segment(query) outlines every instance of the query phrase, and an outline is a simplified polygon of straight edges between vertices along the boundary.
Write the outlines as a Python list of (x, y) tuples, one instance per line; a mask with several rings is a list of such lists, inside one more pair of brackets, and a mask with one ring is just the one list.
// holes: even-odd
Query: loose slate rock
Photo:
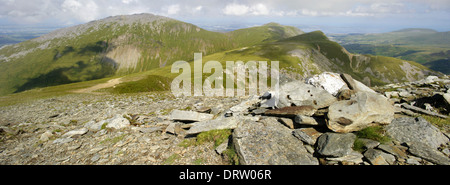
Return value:
[(296, 139), (291, 133), (292, 131), (279, 123), (275, 118), (270, 117), (258, 122), (247, 120), (240, 122), (239, 126), (233, 131), (233, 142), (240, 159), (240, 163), (246, 165), (317, 165), (319, 164), (318, 160), (309, 153), (307, 151), (300, 140)]
[(324, 134), (323, 134), (318, 138), (317, 143), (317, 147), (316, 149), (319, 154), (323, 156), (332, 157), (341, 157), (345, 156), (349, 154), (353, 151), (352, 148), (355, 138), (356, 140), (356, 135), (349, 133), (344, 134), (338, 133), (333, 133), (329, 132)]

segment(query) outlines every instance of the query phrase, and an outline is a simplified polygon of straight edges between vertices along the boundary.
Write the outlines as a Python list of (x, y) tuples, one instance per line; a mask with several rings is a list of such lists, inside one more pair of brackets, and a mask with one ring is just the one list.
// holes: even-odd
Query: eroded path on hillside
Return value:
[(112, 87), (121, 83), (122, 83), (122, 78), (115, 78), (110, 80), (105, 83), (98, 84), (91, 87), (80, 89), (74, 91), (72, 92), (79, 93), (91, 93), (98, 94), (98, 92), (93, 92), (100, 89), (102, 89)]

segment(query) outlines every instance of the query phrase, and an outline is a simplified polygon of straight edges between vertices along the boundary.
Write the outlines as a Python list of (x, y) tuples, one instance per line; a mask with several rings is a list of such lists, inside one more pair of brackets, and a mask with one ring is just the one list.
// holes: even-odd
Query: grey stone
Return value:
[(170, 113), (169, 118), (169, 119), (174, 121), (191, 122), (197, 122), (210, 120), (215, 116), (212, 114), (200, 113), (192, 111), (184, 111), (178, 110), (174, 110)]
[(398, 147), (391, 145), (382, 144), (377, 147), (378, 148), (384, 151), (397, 157), (402, 159), (406, 159), (407, 158), (407, 154), (403, 151), (398, 148)]
[(241, 115), (248, 111), (248, 109), (252, 107), (256, 104), (261, 102), (261, 101), (258, 96), (252, 96), (245, 100), (243, 101), (237, 105), (234, 106), (229, 109), (230, 112), (231, 110), (232, 115)]
[(175, 129), (176, 123), (175, 122), (172, 122), (166, 127), (165, 131), (166, 133), (170, 133), (176, 135)]
[(363, 158), (364, 156), (360, 153), (355, 151), (351, 151), (349, 154), (341, 157), (333, 158), (326, 158), (327, 160), (334, 161), (345, 162), (349, 163), (358, 164), (363, 163), (362, 157)]
[(349, 133), (344, 134), (338, 133), (333, 133), (330, 132), (322, 134), (318, 139), (317, 142), (317, 147), (316, 149), (319, 154), (323, 156), (334, 157), (342, 157), (348, 155), (352, 150), (353, 152), (352, 148), (355, 138), (356, 140), (356, 135)]
[(358, 90), (355, 83), (354, 79), (349, 75), (345, 73), (341, 73), (343, 74), (340, 74), (341, 79), (342, 78), (349, 88), (349, 89), (354, 90), (358, 91), (356, 90)]
[(364, 146), (368, 149), (370, 148), (374, 148), (378, 146), (381, 143), (379, 142), (374, 140), (363, 138), (359, 138), (359, 140), (363, 142)]
[(327, 107), (331, 104), (338, 100), (335, 97), (323, 89), (313, 86), (309, 84), (306, 84), (301, 81), (295, 81), (284, 84), (280, 89), (279, 96), (279, 101), (277, 107), (280, 108), (291, 106), (293, 105), (298, 106), (312, 106), (317, 109)]
[(107, 123), (106, 128), (110, 128), (119, 129), (124, 128), (130, 126), (130, 121), (122, 116), (123, 115), (117, 114), (116, 116), (110, 119), (106, 120)]
[(228, 129), (232, 129), (236, 128), (239, 120), (239, 118), (235, 117), (227, 117), (225, 118), (219, 118), (212, 120), (204, 121), (195, 123), (186, 133), (187, 134), (197, 134), (199, 133), (208, 131), (213, 130)]
[(417, 157), (411, 156), (409, 156), (407, 160), (406, 158), (406, 163), (412, 165), (421, 165), (419, 161), (421, 161), (421, 159)]
[(51, 131), (47, 131), (45, 132), (41, 135), (39, 140), (44, 142), (49, 140), (50, 137), (53, 136), (53, 135)]
[(105, 121), (107, 120), (103, 120), (98, 122), (92, 121), (88, 121), (90, 122), (86, 123), (84, 127), (89, 129), (91, 131), (95, 132), (101, 130), (102, 125), (107, 122)]
[(336, 102), (330, 105), (328, 115), (329, 120), (327, 123), (327, 127), (332, 130), (336, 132), (341, 132), (345, 133), (349, 132), (358, 131), (369, 126), (376, 124), (389, 124), (394, 118), (394, 107), (390, 103), (387, 98), (378, 94), (367, 92), (358, 92), (349, 100), (345, 100)]
[(291, 133), (292, 131), (279, 123), (275, 118), (269, 117), (259, 122), (255, 122), (250, 120), (245, 120), (239, 123), (239, 126), (233, 131), (233, 141), (236, 151), (240, 158), (240, 163), (246, 165), (293, 165), (319, 165), (318, 160), (309, 153), (307, 151), (300, 140), (296, 139)]
[(158, 131), (162, 131), (162, 127), (157, 126), (155, 127), (133, 127), (133, 130), (136, 130), (143, 133), (150, 133)]
[(310, 145), (314, 146), (317, 140), (323, 133), (322, 133), (318, 131), (314, 128), (299, 128), (301, 129), (296, 129), (292, 132), (295, 137), (296, 137), (305, 143)]
[(53, 144), (61, 144), (68, 143), (74, 140), (75, 139), (66, 137), (64, 138), (60, 138), (53, 141)]
[(369, 164), (376, 165), (389, 165), (385, 158), (386, 156), (382, 151), (375, 149), (369, 149), (364, 153), (364, 157), (371, 163)]
[(61, 136), (64, 137), (68, 137), (70, 138), (77, 135), (83, 135), (87, 133), (88, 131), (88, 129), (86, 128), (79, 128), (81, 129), (73, 130), (68, 132)]
[(294, 121), (293, 123), (292, 119), (286, 118), (278, 118), (278, 121), (286, 126), (291, 129), (294, 129)]
[(228, 140), (227, 140), (218, 146), (217, 147), (215, 150), (219, 155), (223, 153), (227, 148), (228, 146)]
[(408, 151), (414, 155), (422, 158), (432, 162), (433, 163), (440, 165), (450, 165), (450, 159), (442, 153), (436, 149), (434, 148), (432, 148), (424, 143), (409, 143), (409, 149)]
[(404, 117), (402, 118), (397, 118), (393, 120), (391, 124), (386, 127), (386, 132), (389, 136), (398, 141), (402, 143), (422, 143), (431, 147), (432, 148), (437, 149), (441, 145), (447, 143), (449, 140), (445, 135), (441, 133), (439, 129), (434, 126), (421, 117), (414, 118), (408, 117)]
[(302, 115), (296, 115), (294, 119), (294, 120), (297, 124), (308, 125), (319, 125), (319, 122), (313, 117)]

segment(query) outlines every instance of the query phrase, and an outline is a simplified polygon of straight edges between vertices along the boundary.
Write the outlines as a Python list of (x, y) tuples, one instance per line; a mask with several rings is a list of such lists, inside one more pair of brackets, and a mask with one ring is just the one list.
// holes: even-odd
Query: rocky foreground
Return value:
[(372, 89), (344, 74), (323, 73), (303, 80), (283, 83), (278, 94), (270, 91), (258, 96), (237, 98), (173, 97), (167, 93), (146, 93), (129, 95), (93, 94), (73, 94), (28, 102), (0, 108), (0, 164), (273, 164), (316, 165), (321, 164), (410, 165), (433, 164), (450, 165), (450, 150), (448, 117), (450, 109), (450, 79), (446, 76), (440, 78), (432, 76), (417, 82), (393, 84)]

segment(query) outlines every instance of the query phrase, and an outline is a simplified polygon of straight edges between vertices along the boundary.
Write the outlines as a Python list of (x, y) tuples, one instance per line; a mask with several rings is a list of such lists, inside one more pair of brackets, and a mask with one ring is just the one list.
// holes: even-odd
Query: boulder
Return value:
[(300, 81), (293, 81), (282, 85), (279, 91), (279, 102), (277, 103), (277, 107), (280, 108), (292, 106), (312, 106), (317, 109), (327, 107), (331, 104), (338, 100), (335, 97), (323, 89), (321, 88), (315, 87), (309, 84), (305, 84), (304, 82)]
[(422, 143), (431, 147), (432, 148), (437, 149), (441, 144), (446, 144), (449, 140), (440, 130), (421, 117), (414, 118), (410, 117), (403, 117), (401, 118), (397, 118), (393, 120), (391, 124), (386, 127), (386, 133), (392, 138), (402, 143)]
[(169, 118), (169, 119), (174, 121), (189, 122), (196, 122), (209, 120), (213, 118), (215, 116), (211, 114), (210, 114), (194, 112), (195, 111), (188, 111), (174, 110), (170, 113)]
[(106, 128), (110, 128), (119, 129), (124, 128), (130, 126), (130, 121), (122, 116), (123, 115), (117, 114), (116, 116), (112, 118), (105, 121), (105, 122), (109, 123), (106, 126)]
[(357, 131), (372, 125), (377, 124), (389, 124), (394, 118), (394, 107), (390, 103), (387, 98), (381, 95), (373, 93), (367, 92), (358, 92), (349, 100), (345, 100), (336, 102), (330, 105), (328, 115), (329, 120), (327, 123), (327, 127), (332, 130), (336, 132), (340, 132), (345, 133), (350, 132)]
[(270, 117), (257, 122), (247, 119), (239, 123), (238, 127), (233, 131), (233, 143), (240, 160), (240, 163), (246, 165), (319, 165), (318, 159), (314, 158), (312, 154), (308, 153), (302, 142), (293, 136), (290, 129), (278, 123), (277, 118)]
[(353, 151), (352, 149), (355, 138), (356, 140), (356, 135), (349, 133), (341, 134), (343, 133), (333, 133), (330, 132), (322, 134), (317, 141), (317, 145), (316, 149), (319, 154), (323, 156), (330, 157), (341, 157), (345, 156), (349, 154)]
[(348, 88), (346, 84), (342, 79), (339, 74), (335, 73), (328, 72), (324, 72), (324, 73), (317, 75), (313, 75), (315, 76), (306, 79), (306, 83), (313, 85), (314, 87), (318, 87), (322, 88), (335, 97), (341, 88)]

